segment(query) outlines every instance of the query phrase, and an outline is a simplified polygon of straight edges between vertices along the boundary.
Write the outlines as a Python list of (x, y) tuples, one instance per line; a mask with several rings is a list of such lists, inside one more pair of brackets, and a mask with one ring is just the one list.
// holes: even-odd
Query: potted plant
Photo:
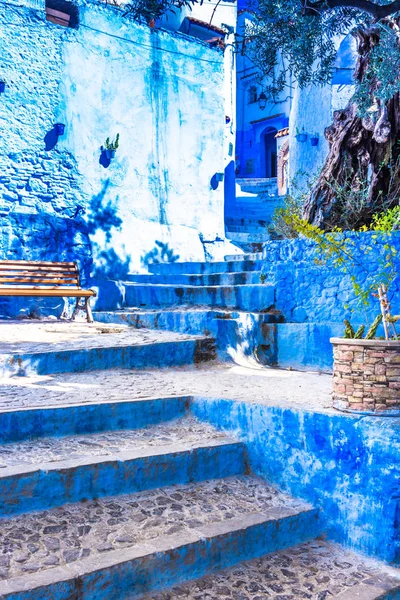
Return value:
[[(366, 309), (373, 301), (377, 308), (375, 321), (367, 328), (364, 323), (355, 330), (347, 319), (343, 338), (331, 338), (334, 356), (333, 381), (333, 406), (339, 410), (369, 414), (400, 415), (400, 337), (395, 324), (400, 321), (400, 317), (392, 315), (389, 291), (395, 280), (399, 275), (399, 263), (395, 246), (392, 241), (393, 229), (400, 218), (400, 206), (380, 215), (374, 215), (370, 228), (365, 226), (358, 231), (348, 232), (338, 229), (328, 233), (294, 215), (287, 217), (296, 231), (314, 242), (319, 252), (318, 264), (328, 265), (339, 270), (351, 280), (353, 290), (352, 309), (358, 322), (363, 322)], [(382, 324), (383, 335), (376, 337)], [(348, 302), (344, 308), (352, 308)]]
[(303, 143), (307, 141), (308, 134), (305, 131), (304, 125), (301, 131), (296, 127), (296, 133), (295, 137), (298, 142)]
[(118, 133), (114, 141), (110, 141), (110, 140), (109, 136), (106, 140), (105, 145), (104, 147), (107, 158), (110, 160), (114, 158), (119, 145), (120, 134)]
[(317, 133), (313, 133), (312, 135), (311, 133), (310, 140), (311, 146), (318, 146), (319, 140), (319, 134)]
[(57, 123), (54, 125), (57, 135), (60, 136), (64, 135), (65, 131), (65, 124), (61, 123)]

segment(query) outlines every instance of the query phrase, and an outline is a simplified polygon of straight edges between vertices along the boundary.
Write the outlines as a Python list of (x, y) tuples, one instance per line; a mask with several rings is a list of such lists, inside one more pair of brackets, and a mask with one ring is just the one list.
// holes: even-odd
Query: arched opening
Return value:
[(276, 137), (277, 129), (273, 128), (266, 128), (261, 135), (261, 151), (260, 155), (261, 163), (261, 167), (260, 172), (262, 177), (269, 178), (277, 178), (277, 142)]
[(46, 0), (45, 7), (46, 5), (46, 19), (55, 24), (71, 28), (77, 28), (79, 24), (79, 14), (78, 7), (72, 2), (68, 0)]

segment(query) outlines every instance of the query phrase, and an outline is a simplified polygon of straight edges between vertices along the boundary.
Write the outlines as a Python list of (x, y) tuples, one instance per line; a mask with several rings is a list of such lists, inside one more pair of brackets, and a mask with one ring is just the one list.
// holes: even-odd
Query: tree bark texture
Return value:
[[(371, 100), (374, 110), (366, 118), (360, 118), (355, 102), (350, 101), (346, 108), (335, 112), (333, 124), (325, 129), (325, 136), (329, 143), (330, 149), (324, 166), (303, 207), (303, 217), (310, 222), (323, 228), (330, 229), (335, 220), (333, 216), (337, 205), (337, 186), (343, 186), (356, 192), (362, 184), (367, 186), (363, 220), (368, 222), (374, 212), (399, 204), (400, 180), (399, 167), (400, 145), (400, 97), (398, 93), (382, 106), (377, 101)], [(375, 28), (361, 30), (356, 32), (359, 55), (354, 78), (362, 82), (368, 65), (370, 51), (379, 40), (379, 30)]]

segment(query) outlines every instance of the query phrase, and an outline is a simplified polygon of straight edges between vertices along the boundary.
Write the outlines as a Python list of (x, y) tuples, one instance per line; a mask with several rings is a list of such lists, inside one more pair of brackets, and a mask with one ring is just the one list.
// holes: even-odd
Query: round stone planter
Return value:
[(333, 406), (341, 411), (384, 416), (400, 416), (400, 341), (368, 340), (360, 340), (337, 338), (331, 338), (334, 354), (333, 385)]

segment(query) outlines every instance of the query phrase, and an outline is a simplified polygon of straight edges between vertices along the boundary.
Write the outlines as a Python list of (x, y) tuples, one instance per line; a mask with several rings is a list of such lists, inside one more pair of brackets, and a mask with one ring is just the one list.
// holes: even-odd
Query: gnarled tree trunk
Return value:
[[(363, 184), (366, 195), (366, 202), (360, 219), (368, 223), (373, 213), (382, 208), (399, 204), (400, 180), (399, 164), (400, 148), (400, 95), (396, 94), (384, 106), (375, 101), (374, 110), (365, 118), (359, 118), (356, 104), (351, 101), (345, 109), (334, 112), (334, 123), (325, 129), (325, 135), (330, 145), (329, 154), (320, 175), (303, 208), (303, 217), (310, 222), (323, 228), (329, 229), (333, 221), (333, 215), (337, 207), (337, 188), (343, 186), (356, 192)], [(356, 32), (359, 56), (354, 78), (363, 81), (371, 50), (379, 40), (379, 30), (375, 28)]]

